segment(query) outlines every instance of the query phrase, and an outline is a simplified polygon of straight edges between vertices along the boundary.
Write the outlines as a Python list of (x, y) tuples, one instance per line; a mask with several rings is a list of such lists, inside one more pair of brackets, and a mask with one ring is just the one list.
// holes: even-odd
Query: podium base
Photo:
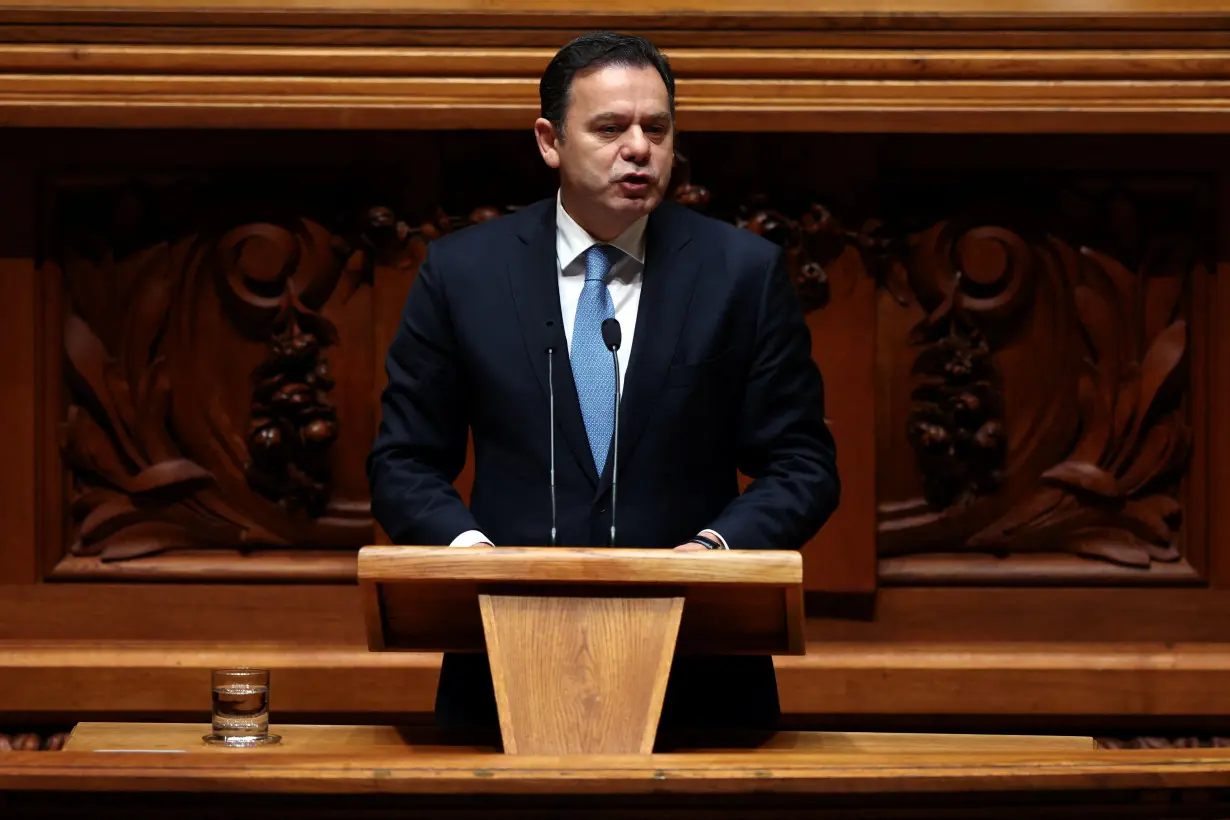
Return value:
[(683, 595), (670, 594), (629, 597), (626, 592), (588, 591), (571, 594), (512, 594), (497, 592), (479, 594), (479, 599), (505, 753), (547, 755), (594, 754), (647, 754), (652, 753), (684, 604)]

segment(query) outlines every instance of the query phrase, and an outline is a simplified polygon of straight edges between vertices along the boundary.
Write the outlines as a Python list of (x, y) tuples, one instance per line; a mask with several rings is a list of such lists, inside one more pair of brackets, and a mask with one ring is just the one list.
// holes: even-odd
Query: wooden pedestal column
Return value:
[(683, 608), (684, 597), (546, 596), (483, 594), (479, 597), (505, 752), (513, 754), (652, 754)]

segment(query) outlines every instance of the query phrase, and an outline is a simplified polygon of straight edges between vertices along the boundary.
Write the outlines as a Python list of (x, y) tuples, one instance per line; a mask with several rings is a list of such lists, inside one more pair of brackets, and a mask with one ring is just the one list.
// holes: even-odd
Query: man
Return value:
[[(608, 546), (617, 477), (616, 546), (692, 549), (797, 549), (821, 527), (839, 502), (834, 442), (825, 423), (822, 379), (810, 355), (810, 339), (779, 248), (764, 239), (664, 201), (674, 157), (674, 79), (666, 59), (644, 39), (603, 32), (578, 37), (555, 56), (540, 81), (542, 116), (533, 126), (543, 160), (560, 175), (558, 196), (430, 243), (388, 354), (382, 424), (368, 463), (374, 514), (395, 544), (546, 546), (557, 522), (559, 545)], [(666, 728), (701, 724), (768, 728), (778, 717), (778, 699), (771, 658), (678, 658), (673, 668), (660, 725)], [(446, 655), (437, 696), (437, 719), (444, 725), (497, 725), (489, 669), (482, 655)], [(469, 510), (452, 485), (465, 461), (468, 430), (473, 432), (476, 471)], [(618, 380), (601, 325), (616, 318), (622, 331)], [(622, 386), (616, 478), (613, 446), (617, 385)], [(554, 436), (557, 508), (553, 516), (549, 484)], [(740, 495), (738, 470), (755, 479)]]

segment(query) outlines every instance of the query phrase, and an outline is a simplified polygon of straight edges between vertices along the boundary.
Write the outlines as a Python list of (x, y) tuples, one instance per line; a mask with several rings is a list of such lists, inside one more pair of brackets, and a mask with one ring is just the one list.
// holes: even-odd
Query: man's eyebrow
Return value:
[[(605, 111), (594, 115), (589, 119), (592, 122), (607, 120), (620, 120), (629, 118), (627, 114), (613, 111)], [(670, 111), (662, 110), (648, 115), (647, 119), (656, 120), (670, 120)]]

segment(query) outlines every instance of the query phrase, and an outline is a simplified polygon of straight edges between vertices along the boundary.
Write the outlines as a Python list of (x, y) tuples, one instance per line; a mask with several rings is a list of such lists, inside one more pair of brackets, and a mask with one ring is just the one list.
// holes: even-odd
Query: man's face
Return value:
[(535, 127), (540, 149), (547, 164), (560, 171), (562, 195), (569, 213), (599, 239), (612, 239), (638, 218), (651, 211), (660, 203), (669, 182), (674, 153), (674, 133), (666, 85), (653, 67), (609, 66), (577, 73), (571, 86), (563, 135), (558, 135), (548, 121), (539, 119)]

